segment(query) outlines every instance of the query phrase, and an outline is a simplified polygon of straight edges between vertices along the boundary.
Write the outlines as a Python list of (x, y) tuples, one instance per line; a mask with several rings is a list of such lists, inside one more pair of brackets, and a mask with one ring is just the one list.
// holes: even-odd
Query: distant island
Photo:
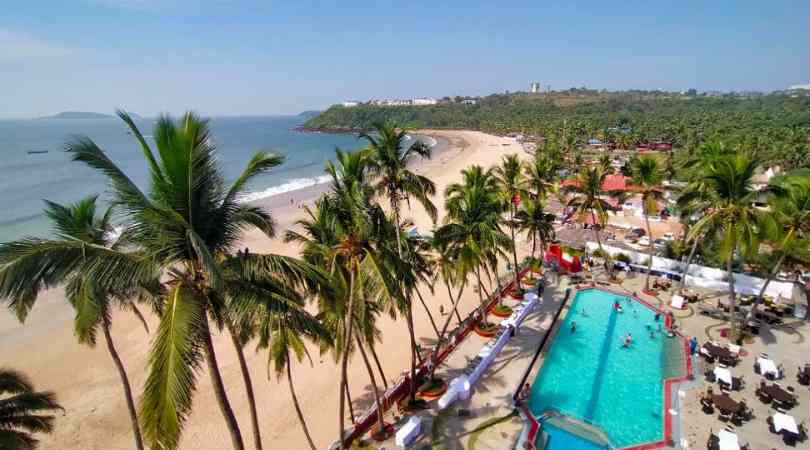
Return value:
[[(116, 116), (94, 112), (74, 111), (64, 111), (53, 115), (40, 117), (39, 119), (112, 119)], [(132, 118), (136, 120), (142, 119), (139, 115), (133, 113), (129, 113)]]

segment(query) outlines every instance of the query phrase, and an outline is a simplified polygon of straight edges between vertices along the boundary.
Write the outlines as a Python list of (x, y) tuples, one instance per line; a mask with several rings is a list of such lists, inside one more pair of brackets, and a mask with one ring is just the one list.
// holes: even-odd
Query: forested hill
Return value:
[(492, 95), (465, 102), (462, 98), (445, 98), (436, 106), (378, 106), (367, 104), (349, 107), (334, 106), (306, 122), (305, 127), (321, 129), (354, 129), (367, 128), (376, 121), (389, 120), (415, 128), (462, 128), (497, 133), (519, 132), (536, 136), (564, 139), (575, 145), (593, 138), (615, 141), (661, 140), (671, 142), (677, 147), (688, 147), (716, 137), (728, 143), (752, 149), (769, 162), (795, 167), (810, 165), (810, 97), (810, 93), (734, 94), (714, 95), (641, 91), (607, 92), (581, 89), (539, 94), (517, 93)]

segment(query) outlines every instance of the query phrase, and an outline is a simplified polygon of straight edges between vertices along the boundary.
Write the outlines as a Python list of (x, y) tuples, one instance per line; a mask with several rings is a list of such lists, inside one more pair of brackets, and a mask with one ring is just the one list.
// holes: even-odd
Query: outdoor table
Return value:
[(789, 392), (783, 389), (782, 387), (774, 384), (761, 388), (761, 391), (770, 397), (778, 402), (783, 403), (790, 402), (794, 400), (794, 396)]
[(734, 414), (740, 412), (741, 408), (741, 404), (735, 401), (727, 394), (716, 394), (712, 396), (713, 402), (717, 408), (722, 411)]
[(725, 430), (721, 430), (718, 434), (719, 442), (719, 450), (738, 450), (740, 449), (738, 437), (736, 434)]
[(773, 420), (773, 426), (777, 433), (779, 433), (783, 430), (793, 434), (798, 435), (799, 431), (794, 417), (786, 414), (780, 413), (776, 413), (772, 416)]
[(732, 385), (732, 376), (731, 371), (727, 368), (720, 367), (716, 367), (713, 372), (717, 380), (722, 382), (730, 386)]
[(710, 342), (706, 342), (701, 348), (701, 353), (708, 356), (718, 358), (733, 358), (734, 356), (732, 352), (726, 348), (714, 345)]
[(760, 373), (763, 375), (770, 373), (775, 377), (779, 377), (779, 372), (778, 368), (775, 363), (771, 360), (766, 358), (760, 358), (756, 359), (760, 369)]

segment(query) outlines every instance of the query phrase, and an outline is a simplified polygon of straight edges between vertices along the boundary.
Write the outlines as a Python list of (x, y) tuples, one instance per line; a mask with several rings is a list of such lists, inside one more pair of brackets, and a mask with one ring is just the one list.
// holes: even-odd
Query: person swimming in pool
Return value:
[(571, 324), (571, 331), (573, 334), (576, 330), (576, 321), (572, 321)]
[(620, 301), (615, 301), (613, 306), (616, 311), (621, 313), (622, 312), (623, 312), (622, 308), (619, 302)]
[(631, 333), (627, 333), (627, 334), (625, 337), (624, 342), (622, 346), (625, 348), (629, 348), (632, 343), (632, 337)]

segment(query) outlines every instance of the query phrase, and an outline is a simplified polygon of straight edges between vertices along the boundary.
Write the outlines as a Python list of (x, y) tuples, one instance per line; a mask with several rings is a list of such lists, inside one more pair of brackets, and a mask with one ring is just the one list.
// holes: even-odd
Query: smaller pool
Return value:
[(590, 441), (562, 428), (559, 428), (547, 422), (543, 424), (542, 431), (546, 436), (547, 440), (547, 449), (583, 450), (604, 450), (608, 448), (607, 446), (602, 446)]

